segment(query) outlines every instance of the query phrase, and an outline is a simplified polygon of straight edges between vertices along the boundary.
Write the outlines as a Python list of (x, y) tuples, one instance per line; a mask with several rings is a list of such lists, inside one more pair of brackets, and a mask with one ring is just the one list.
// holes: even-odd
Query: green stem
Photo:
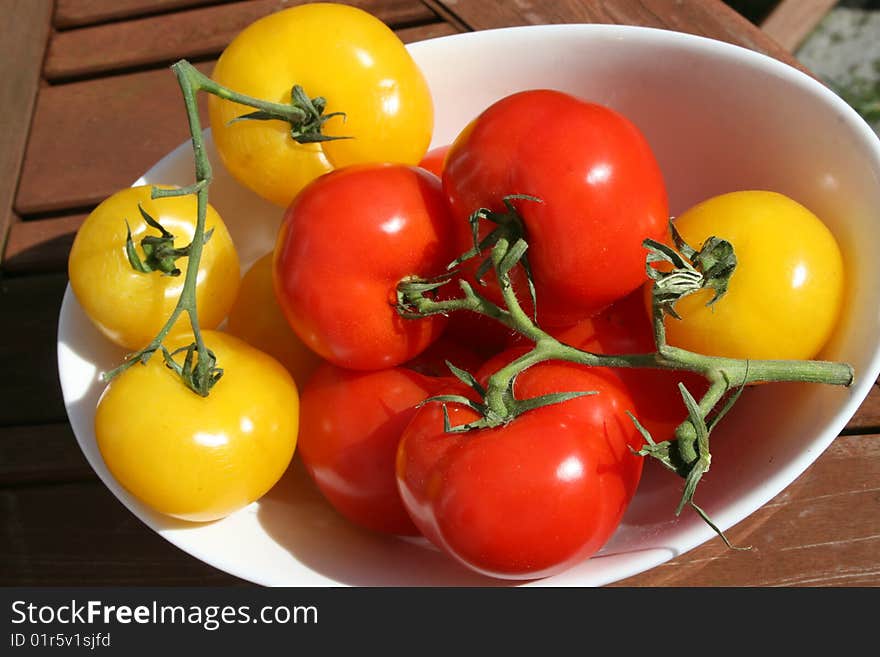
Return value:
[(223, 99), (238, 103), (276, 116), (281, 119), (291, 122), (299, 122), (305, 118), (305, 112), (295, 105), (278, 103), (267, 101), (233, 91), (216, 82), (199, 71), (186, 60), (181, 60), (171, 67), (179, 77), (183, 74), (195, 89), (209, 93)]
[[(666, 345), (663, 341), (656, 352), (643, 354), (600, 354), (584, 351), (560, 342), (538, 327), (531, 318), (521, 307), (511, 284), (508, 273), (498, 270), (498, 279), (506, 306), (506, 310), (474, 292), (467, 286), (468, 293), (462, 298), (437, 301), (419, 294), (408, 294), (405, 282), (400, 287), (406, 305), (414, 310), (415, 315), (422, 316), (466, 310), (494, 318), (533, 342), (534, 346), (528, 358), (524, 356), (505, 367), (494, 380), (496, 385), (490, 385), (487, 394), (500, 394), (509, 381), (527, 367), (546, 360), (562, 360), (594, 367), (663, 369), (695, 372), (713, 381), (723, 376), (730, 386), (739, 386), (762, 382), (805, 382), (847, 386), (852, 383), (854, 374), (851, 366), (840, 362), (793, 360), (745, 360), (706, 355)], [(499, 264), (507, 253), (508, 243), (502, 237), (493, 248), (493, 260)], [(662, 325), (662, 315), (655, 311), (655, 335), (666, 335), (657, 325)]]
[(104, 380), (108, 381), (138, 362), (144, 363), (159, 349), (182, 313), (186, 312), (190, 320), (198, 356), (194, 378), (197, 383), (193, 390), (205, 396), (210, 386), (206, 382), (210, 380), (212, 362), (202, 336), (198, 320), (196, 296), (197, 282), (201, 257), (205, 241), (205, 233), (208, 198), (208, 191), (212, 178), (212, 168), (206, 153), (196, 97), (204, 76), (185, 61), (172, 66), (182, 92), (190, 129), (195, 165), (196, 183), (188, 188), (165, 190), (154, 187), (150, 196), (157, 198), (197, 193), (197, 221), (188, 256), (189, 260), (182, 290), (174, 309), (164, 325), (148, 346), (132, 355), (122, 364), (104, 375)]

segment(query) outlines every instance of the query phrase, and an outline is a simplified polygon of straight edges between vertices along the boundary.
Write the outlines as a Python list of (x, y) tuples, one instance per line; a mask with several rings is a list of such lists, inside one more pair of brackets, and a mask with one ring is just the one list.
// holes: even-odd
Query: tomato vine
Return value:
[[(188, 120), (194, 157), (196, 183), (178, 188), (152, 187), (151, 197), (155, 199), (195, 194), (197, 201), (197, 221), (191, 243), (183, 249), (164, 254), (164, 259), (188, 257), (188, 266), (184, 282), (177, 304), (164, 325), (147, 346), (128, 356), (123, 363), (103, 376), (103, 381), (108, 382), (136, 363), (145, 364), (155, 352), (161, 350), (166, 364), (178, 374), (186, 386), (201, 396), (207, 396), (224, 372), (218, 365), (216, 357), (205, 344), (198, 318), (196, 299), (196, 289), (202, 250), (210, 235), (205, 229), (209, 187), (213, 177), (212, 166), (207, 156), (196, 97), (202, 91), (253, 108), (257, 111), (240, 116), (239, 120), (279, 120), (289, 122), (291, 138), (301, 144), (340, 138), (322, 136), (321, 127), (326, 120), (343, 113), (322, 114), (327, 102), (321, 97), (310, 99), (300, 85), (293, 85), (290, 104), (273, 103), (238, 93), (217, 83), (200, 72), (185, 59), (171, 66), (181, 90)], [(194, 340), (191, 345), (170, 352), (163, 345), (171, 329), (184, 312), (189, 318)], [(153, 272), (142, 264), (130, 239), (126, 249), (133, 268), (144, 273)], [(166, 246), (173, 236), (151, 218), (146, 223), (160, 231), (159, 240)], [(186, 353), (182, 364), (174, 360), (178, 353)], [(174, 276), (174, 269), (166, 267), (162, 271)]]
[[(676, 248), (645, 239), (647, 273), (652, 280), (652, 318), (656, 350), (646, 354), (595, 354), (564, 344), (539, 327), (530, 315), (523, 310), (511, 280), (511, 269), (521, 264), (529, 246), (524, 238), (500, 236), (492, 242), (489, 259), (497, 277), (505, 307), (499, 306), (477, 292), (469, 282), (458, 279), (462, 297), (437, 299), (434, 292), (453, 281), (460, 259), (450, 264), (450, 275), (429, 280), (403, 280), (398, 287), (398, 311), (407, 318), (467, 311), (489, 316), (533, 342), (531, 349), (491, 375), (483, 387), (468, 373), (451, 366), (452, 373), (476, 392), (482, 402), (456, 395), (434, 398), (438, 403), (457, 402), (477, 411), (479, 418), (453, 431), (469, 431), (505, 425), (527, 410), (580, 396), (590, 391), (576, 391), (532, 399), (517, 399), (513, 393), (515, 378), (526, 369), (544, 361), (561, 360), (593, 367), (666, 369), (691, 371), (706, 378), (710, 387), (697, 401), (682, 383), (678, 385), (689, 416), (675, 430), (674, 439), (657, 442), (633, 414), (629, 414), (647, 444), (637, 453), (657, 460), (685, 480), (684, 491), (675, 512), (677, 516), (688, 505), (730, 546), (729, 540), (693, 500), (697, 485), (710, 466), (709, 435), (737, 400), (743, 388), (753, 383), (791, 381), (850, 386), (855, 376), (852, 367), (845, 363), (810, 360), (747, 360), (704, 355), (666, 344), (664, 315), (676, 316), (674, 302), (699, 290), (710, 288), (716, 292), (709, 304), (723, 297), (737, 262), (731, 245), (722, 239), (710, 238), (698, 252), (684, 242), (672, 228)], [(486, 245), (475, 242), (474, 248), (462, 257), (476, 257)], [(485, 216), (487, 211), (478, 209), (474, 216)], [(666, 267), (653, 267), (661, 261)]]

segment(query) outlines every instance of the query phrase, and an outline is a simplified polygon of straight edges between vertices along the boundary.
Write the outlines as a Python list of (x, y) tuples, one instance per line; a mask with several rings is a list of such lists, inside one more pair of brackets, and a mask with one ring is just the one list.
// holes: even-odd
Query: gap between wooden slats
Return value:
[(201, 6), (233, 1), (231, 0), (56, 0), (56, 4), (53, 25), (60, 30), (117, 20), (135, 18), (143, 16), (164, 13)]
[[(174, 61), (181, 58), (200, 58), (216, 56), (235, 35), (256, 19), (285, 8), (303, 4), (307, 0), (250, 0), (217, 5), (180, 12), (56, 33), (50, 41), (44, 68), (44, 76), (50, 80), (90, 76), (116, 70)], [(419, 0), (354, 0), (347, 3), (363, 8), (392, 27), (399, 27), (439, 21), (437, 15)]]

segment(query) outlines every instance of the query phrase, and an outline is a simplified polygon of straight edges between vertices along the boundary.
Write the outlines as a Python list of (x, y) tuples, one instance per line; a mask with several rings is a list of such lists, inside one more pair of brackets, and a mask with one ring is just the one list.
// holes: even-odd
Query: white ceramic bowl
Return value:
[[(845, 252), (848, 280), (845, 316), (822, 357), (850, 362), (856, 370), (856, 384), (848, 389), (816, 385), (775, 384), (748, 391), (713, 439), (713, 469), (700, 485), (697, 500), (723, 529), (731, 527), (777, 495), (811, 464), (835, 438), (863, 400), (880, 370), (878, 343), (880, 260), (876, 256), (880, 221), (880, 142), (866, 124), (843, 102), (813, 78), (763, 55), (724, 43), (668, 31), (619, 26), (556, 25), (495, 30), (434, 39), (409, 46), (432, 88), (437, 117), (434, 145), (447, 144), (480, 110), (511, 92), (532, 88), (557, 88), (615, 108), (639, 125), (654, 149), (666, 177), (673, 215), (708, 196), (738, 189), (761, 188), (783, 192), (807, 206), (827, 222)], [(211, 565), (252, 582), (269, 585), (496, 585), (502, 583), (472, 574), (423, 542), (381, 537), (356, 530), (328, 507), (296, 467), (263, 500), (220, 522), (195, 526), (157, 516), (129, 496), (110, 476), (97, 449), (93, 432), (94, 407), (102, 387), (97, 376), (121, 361), (122, 352), (108, 345), (93, 329), (68, 288), (61, 310), (58, 347), (60, 377), (68, 415), (82, 450), (105, 484), (145, 523), (175, 545)], [(652, 464), (618, 531), (599, 555), (555, 577), (517, 585), (598, 586), (647, 570), (714, 537), (712, 530), (690, 512), (676, 519), (672, 513), (681, 491), (681, 480)], [(227, 221), (245, 266), (272, 247), (281, 212), (237, 185), (218, 164), (210, 199)], [(158, 163), (136, 183), (190, 183), (193, 175), (190, 147), (187, 142)]]

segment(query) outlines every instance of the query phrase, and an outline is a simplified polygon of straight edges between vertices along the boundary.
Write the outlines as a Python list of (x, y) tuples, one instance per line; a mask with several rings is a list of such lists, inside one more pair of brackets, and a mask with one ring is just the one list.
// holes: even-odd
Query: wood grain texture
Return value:
[[(752, 545), (751, 551), (729, 551), (719, 540), (713, 540), (654, 569), (611, 585), (620, 587), (683, 586), (880, 586), (876, 556), (880, 547), (880, 435), (841, 437), (790, 487), (728, 533), (737, 545)], [(239, 580), (209, 567), (163, 541), (125, 509), (99, 481), (51, 486), (0, 488), (0, 517), (6, 518), (0, 532), (0, 585), (71, 585), (93, 584), (154, 585), (242, 584)], [(60, 499), (77, 500), (75, 514)]]
[[(38, 98), (33, 122), (34, 128), (26, 152), (15, 207), (20, 214), (93, 206), (117, 190), (130, 185), (145, 171), (171, 150), (189, 138), (185, 109), (175, 77), (169, 69), (152, 71), (42, 88)], [(206, 99), (203, 94), (199, 99), (202, 121), (207, 121)], [(211, 62), (197, 65), (202, 72), (209, 73), (213, 66)]]
[(875, 383), (868, 395), (859, 408), (853, 418), (849, 421), (845, 430), (846, 433), (873, 433), (880, 432), (880, 388), (880, 384)]
[(164, 13), (176, 10), (233, 1), (231, 0), (55, 0), (55, 12), (53, 22), (56, 28), (62, 29), (154, 14)]
[(0, 11), (7, 18), (0, 22), (0, 106), (3, 110), (0, 120), (0, 261), (2, 261), (3, 248), (9, 228), (17, 219), (12, 209), (23, 156), (31, 121), (34, 102), (39, 84), (44, 51), (50, 28), (52, 0), (0, 0)]
[(144, 525), (119, 502), (102, 483), (96, 481), (0, 489), (0, 585), (49, 585), (54, 586), (77, 585), (238, 585), (242, 582), (195, 559), (173, 546)]
[(82, 212), (71, 215), (26, 221), (21, 221), (11, 224), (2, 265), (3, 271), (20, 274), (43, 272), (66, 272), (67, 259), (77, 230), (87, 215)]
[[(34, 129), (26, 152), (14, 209), (22, 215), (93, 206), (117, 190), (130, 184), (162, 157), (189, 137), (185, 112), (176, 80), (168, 69), (148, 71), (46, 87), (40, 91), (34, 116)], [(454, 32), (450, 26), (436, 23), (399, 29), (397, 33), (406, 43)], [(200, 98), (202, 122), (206, 124), (206, 100), (204, 94)], [(205, 62), (196, 66), (206, 74), (212, 70), (214, 62)], [(65, 224), (55, 223), (55, 227), (66, 231)]]
[(16, 484), (54, 483), (79, 480), (95, 481), (96, 475), (87, 462), (77, 443), (71, 427), (66, 421), (61, 423), (5, 427), (0, 427), (0, 488)]
[[(303, 4), (308, 0), (251, 0), (199, 8), (173, 14), (168, 14), (56, 33), (49, 45), (43, 74), (49, 79), (78, 77), (122, 69), (173, 62), (181, 58), (200, 58), (217, 56), (238, 32), (257, 19), (286, 8)], [(352, 0), (346, 3), (361, 7), (393, 27), (437, 21), (436, 14), (418, 0)]]
[(649, 571), (614, 584), (621, 586), (880, 586), (880, 565), (876, 556), (880, 553), (880, 435), (840, 436), (806, 472), (774, 499), (728, 532), (728, 536), (735, 545), (753, 547), (747, 551), (728, 550), (720, 540), (712, 540), (689, 552)]
[(481, 0), (431, 0), (443, 6), (471, 29), (478, 30), (529, 24), (570, 23), (592, 23), (638, 25), (685, 32), (728, 42), (761, 52), (807, 72), (805, 68), (786, 50), (730, 7), (717, 0), (593, 0), (586, 2), (579, 0), (559, 0), (555, 2), (545, 2), (538, 0), (518, 0), (514, 2), (492, 3)]
[(56, 352), (58, 315), (67, 280), (66, 273), (0, 279), (0, 370), (4, 375), (0, 379), (0, 427), (63, 422), (67, 419), (62, 400), (58, 376)]
[(837, 4), (839, 0), (781, 0), (761, 24), (761, 29), (785, 49), (794, 52), (821, 21), (828, 12)]

